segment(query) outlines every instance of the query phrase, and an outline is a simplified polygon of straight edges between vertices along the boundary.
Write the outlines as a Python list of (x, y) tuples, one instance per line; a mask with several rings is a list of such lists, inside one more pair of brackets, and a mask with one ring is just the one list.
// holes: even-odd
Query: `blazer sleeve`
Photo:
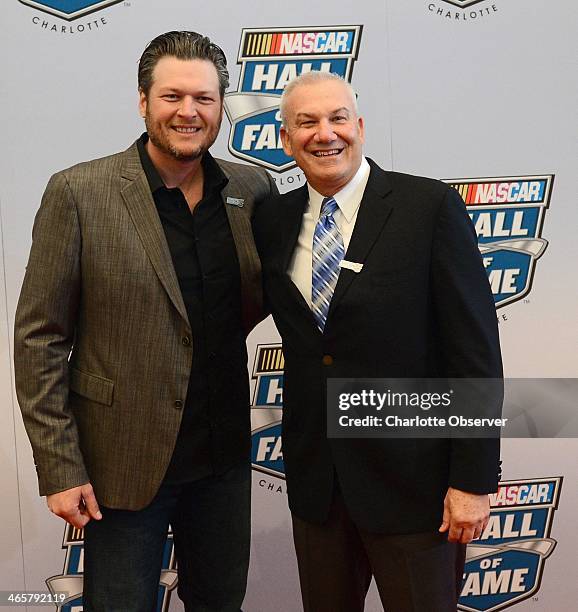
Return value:
[[(440, 350), (439, 360), (445, 365), (443, 375), (452, 378), (501, 379), (503, 375), (495, 306), (477, 243), (476, 234), (459, 194), (452, 188), (448, 187), (440, 207), (432, 250), (432, 266), (431, 279), (435, 322)], [(500, 442), (498, 438), (452, 439), (449, 485), (464, 491), (481, 494), (496, 491), (499, 477), (499, 464)]]
[(14, 342), (15, 379), (17, 395), (26, 428), (33, 450), (41, 495), (52, 494), (89, 482), (80, 448), (76, 423), (68, 404), (69, 384), (68, 358), (73, 344), (79, 304), (81, 280), (80, 273), (81, 234), (76, 206), (70, 187), (64, 175), (60, 172), (50, 179), (34, 222), (32, 247), (16, 312)]
[(258, 254), (262, 265), (263, 283), (263, 319), (271, 314), (271, 308), (267, 288), (266, 269), (270, 263), (272, 255), (271, 245), (275, 242), (277, 233), (273, 230), (276, 223), (276, 210), (280, 196), (278, 189), (272, 177), (267, 173), (269, 177), (270, 189), (268, 196), (261, 201), (256, 207), (253, 215), (252, 224), (253, 233)]
[[(266, 172), (269, 183), (269, 192), (268, 196), (257, 203), (253, 216), (252, 225), (258, 255), (261, 260), (262, 266), (266, 263), (263, 260), (263, 252), (260, 246), (261, 241), (261, 237), (258, 232), (260, 225), (259, 220), (276, 199), (279, 197), (279, 192), (275, 182), (269, 172)], [(263, 266), (262, 269), (263, 303), (262, 321), (271, 314), (271, 307), (269, 301), (264, 275)]]
[(269, 189), (267, 195), (259, 201), (257, 208), (265, 201), (265, 202), (271, 199), (279, 196), (279, 192), (275, 181), (269, 172), (265, 171), (266, 177), (267, 177), (268, 185)]

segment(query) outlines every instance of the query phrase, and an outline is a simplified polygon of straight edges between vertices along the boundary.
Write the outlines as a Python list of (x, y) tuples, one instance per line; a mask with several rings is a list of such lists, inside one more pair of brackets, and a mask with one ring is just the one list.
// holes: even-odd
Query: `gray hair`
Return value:
[(190, 60), (197, 59), (210, 61), (215, 67), (218, 76), (220, 96), (222, 100), (225, 91), (229, 85), (229, 77), (226, 58), (221, 48), (215, 44), (211, 42), (209, 38), (192, 31), (171, 31), (158, 36), (147, 45), (139, 61), (138, 72), (138, 88), (147, 96), (153, 83), (153, 74), (155, 66), (161, 58), (168, 56), (183, 60)]
[(292, 79), (286, 86), (283, 91), (280, 101), (280, 113), (283, 126), (287, 128), (287, 102), (288, 98), (293, 91), (300, 86), (314, 84), (326, 81), (340, 82), (346, 87), (350, 94), (353, 102), (355, 113), (359, 114), (357, 99), (357, 95), (351, 84), (344, 79), (339, 75), (335, 73), (324, 72), (320, 71), (308, 71)]

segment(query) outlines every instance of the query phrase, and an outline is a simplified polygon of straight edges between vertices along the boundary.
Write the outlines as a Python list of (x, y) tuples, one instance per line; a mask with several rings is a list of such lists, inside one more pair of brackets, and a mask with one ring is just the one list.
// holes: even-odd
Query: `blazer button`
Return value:
[(182, 344), (187, 347), (191, 345), (191, 340), (189, 336), (183, 336), (182, 339)]
[(323, 365), (328, 366), (332, 365), (334, 360), (332, 356), (330, 355), (324, 355), (322, 359), (322, 361)]
[(181, 400), (175, 400), (174, 403), (174, 408), (177, 409), (182, 409), (183, 407), (183, 401)]

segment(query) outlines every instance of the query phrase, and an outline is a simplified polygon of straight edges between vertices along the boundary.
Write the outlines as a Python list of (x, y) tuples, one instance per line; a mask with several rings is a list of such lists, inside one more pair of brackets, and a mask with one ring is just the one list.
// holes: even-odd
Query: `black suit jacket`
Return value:
[(364, 264), (361, 273), (342, 268), (331, 304), (324, 333), (319, 332), (309, 307), (286, 272), (297, 241), (308, 196), (306, 185), (261, 206), (254, 224), (257, 244), (262, 261), (266, 296), (282, 339), (285, 361), (283, 428), (283, 451), (291, 512), (310, 522), (324, 522), (329, 509), (335, 474), (353, 520), (365, 530), (382, 533), (413, 533), (437, 529), (441, 521), (444, 496), (449, 486), (476, 493), (494, 492), (498, 483), (499, 445), (498, 440), (400, 439), (328, 439), (326, 432), (326, 379), (344, 377), (501, 377), (502, 369), (494, 304), (477, 245), (475, 233), (458, 193), (440, 181), (384, 171), (370, 160), (371, 172), (345, 259)]

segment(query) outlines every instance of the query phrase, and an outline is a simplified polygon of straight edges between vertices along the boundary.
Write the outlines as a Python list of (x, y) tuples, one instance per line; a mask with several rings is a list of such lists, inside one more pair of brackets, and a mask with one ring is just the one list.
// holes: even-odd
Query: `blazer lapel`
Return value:
[(180, 315), (188, 323), (188, 317), (166, 239), (150, 189), (146, 176), (140, 162), (137, 149), (135, 144), (125, 152), (125, 160), (121, 173), (124, 185), (121, 189), (121, 194), (145, 250), (160, 281)]
[(227, 203), (227, 197), (237, 200), (239, 195), (239, 190), (236, 182), (226, 173), (229, 178), (229, 182), (222, 191), (222, 196), (239, 260), (242, 280), (249, 269), (259, 265), (256, 249), (254, 244), (250, 216), (243, 206)]
[[(351, 239), (344, 260), (363, 264), (375, 242), (379, 236), (393, 208), (386, 201), (386, 197), (391, 191), (391, 186), (386, 173), (370, 159), (369, 161), (371, 169), (369, 179), (361, 202)], [(329, 318), (355, 278), (357, 273), (346, 268), (341, 268), (336, 287), (331, 302), (328, 314)]]
[(243, 318), (247, 332), (256, 324), (254, 319), (259, 317), (263, 306), (262, 288), (260, 283), (255, 281), (261, 266), (253, 236), (250, 215), (243, 205), (227, 203), (227, 198), (231, 198), (238, 203), (239, 189), (238, 183), (223, 167), (222, 169), (229, 181), (221, 193), (236, 249), (240, 271)]

